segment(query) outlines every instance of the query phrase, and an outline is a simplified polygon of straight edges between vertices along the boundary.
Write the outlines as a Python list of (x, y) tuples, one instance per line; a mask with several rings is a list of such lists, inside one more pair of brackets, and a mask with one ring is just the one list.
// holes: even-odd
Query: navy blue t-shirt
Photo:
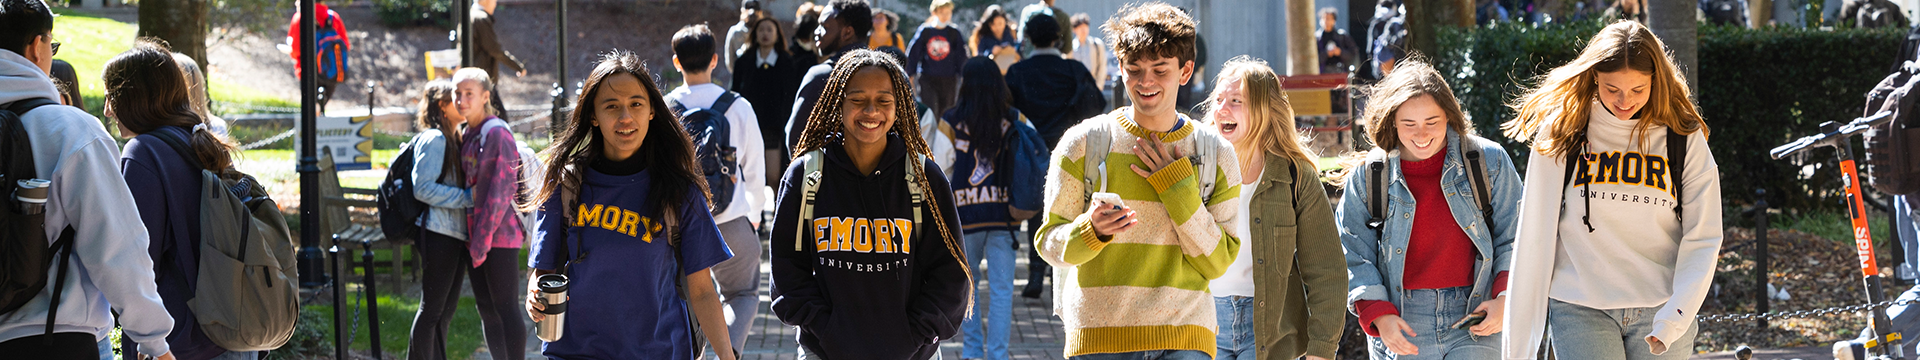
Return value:
[[(543, 354), (554, 359), (694, 359), (697, 355), (690, 342), (687, 324), (692, 315), (675, 290), (676, 279), (708, 268), (733, 256), (722, 239), (702, 196), (691, 196), (678, 210), (678, 227), (682, 243), (678, 250), (685, 267), (676, 274), (674, 257), (657, 210), (649, 209), (652, 169), (632, 175), (615, 176), (588, 169), (571, 222), (559, 212), (560, 196), (554, 196), (543, 204), (537, 240), (531, 247), (531, 267), (546, 270), (556, 269), (568, 258), (575, 258), (569, 269), (570, 282), (568, 307), (562, 340), (544, 344)], [(681, 190), (698, 194), (697, 188)]]

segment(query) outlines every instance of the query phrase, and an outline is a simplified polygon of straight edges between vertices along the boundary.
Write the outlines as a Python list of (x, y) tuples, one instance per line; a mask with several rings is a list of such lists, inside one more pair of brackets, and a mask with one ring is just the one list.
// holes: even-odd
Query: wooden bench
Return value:
[(408, 249), (412, 243), (413, 239), (388, 239), (377, 223), (365, 224), (352, 222), (348, 208), (377, 209), (377, 189), (343, 188), (340, 184), (339, 175), (335, 168), (335, 162), (330, 152), (323, 149), (319, 161), (321, 173), (318, 177), (321, 202), (320, 227), (331, 234), (334, 245), (357, 247), (364, 251), (380, 248), (390, 249), (392, 268), (395, 279), (407, 274), (416, 275), (419, 269), (417, 259), (412, 272), (408, 272), (405, 265), (409, 258), (414, 257)]

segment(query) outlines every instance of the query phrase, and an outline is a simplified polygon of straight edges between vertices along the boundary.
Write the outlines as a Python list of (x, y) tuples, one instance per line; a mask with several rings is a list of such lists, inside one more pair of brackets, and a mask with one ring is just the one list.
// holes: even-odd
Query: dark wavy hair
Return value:
[(1005, 135), (1000, 130), (1002, 120), (1013, 121), (1010, 110), (1012, 105), (1010, 91), (1002, 75), (996, 62), (987, 57), (979, 56), (968, 59), (963, 66), (961, 86), (956, 104), (945, 116), (965, 126), (968, 140), (976, 149), (987, 149), (989, 154), (996, 154), (1003, 146)]
[[(136, 41), (133, 47), (108, 61), (102, 75), (105, 86), (105, 100), (121, 124), (136, 134), (145, 134), (165, 126), (189, 127), (205, 123), (205, 118), (194, 109), (186, 80), (167, 45), (157, 39), (143, 38)], [(234, 145), (209, 131), (192, 131), (188, 140), (194, 157), (204, 170), (223, 172), (234, 164), (231, 155)]]
[[(547, 165), (545, 181), (540, 192), (522, 206), (523, 210), (535, 210), (560, 191), (579, 191), (584, 178), (584, 172), (605, 145), (593, 123), (595, 115), (590, 106), (608, 78), (623, 75), (636, 77), (645, 89), (654, 116), (648, 120), (646, 137), (634, 155), (643, 157), (650, 164), (652, 187), (649, 196), (652, 200), (647, 206), (658, 211), (678, 206), (688, 200), (688, 187), (697, 187), (703, 199), (711, 199), (705, 180), (696, 161), (692, 142), (683, 126), (666, 105), (659, 87), (641, 58), (630, 51), (615, 50), (604, 54), (590, 75), (575, 102), (577, 110), (571, 112), (554, 144), (539, 155)], [(540, 209), (551, 213), (557, 210), (571, 219), (574, 209)]]

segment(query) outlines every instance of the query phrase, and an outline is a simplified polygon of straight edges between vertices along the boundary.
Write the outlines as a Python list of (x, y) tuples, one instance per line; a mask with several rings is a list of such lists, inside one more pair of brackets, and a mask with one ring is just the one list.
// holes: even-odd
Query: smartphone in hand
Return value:
[(1450, 326), (1451, 328), (1460, 329), (1466, 329), (1478, 325), (1484, 321), (1487, 316), (1487, 312), (1481, 311), (1483, 312), (1476, 312), (1469, 314)]
[(1106, 213), (1123, 210), (1125, 207), (1123, 200), (1117, 193), (1103, 192), (1097, 192), (1091, 195), (1091, 200), (1100, 206), (1095, 207), (1099, 212)]

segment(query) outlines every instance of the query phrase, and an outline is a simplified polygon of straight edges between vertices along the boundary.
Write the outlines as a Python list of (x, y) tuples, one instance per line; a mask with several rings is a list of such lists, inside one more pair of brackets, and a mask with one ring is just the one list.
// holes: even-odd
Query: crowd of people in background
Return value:
[[(1370, 77), (1363, 122), (1376, 148), (1342, 178), (1322, 178), (1314, 151), (1303, 142), (1281, 77), (1265, 60), (1242, 55), (1220, 64), (1203, 97), (1188, 93), (1208, 67), (1194, 17), (1166, 3), (1129, 4), (1102, 22), (1042, 0), (1017, 9), (987, 6), (973, 25), (954, 25), (955, 2), (931, 0), (926, 21), (901, 34), (900, 15), (857, 0), (801, 4), (791, 28), (756, 0), (745, 0), (723, 36), (704, 25), (683, 26), (671, 38), (672, 65), (683, 83), (665, 84), (632, 51), (613, 50), (600, 57), (544, 151), (534, 155), (502, 118), (498, 68), (527, 73), (492, 34), (493, 0), (479, 0), (471, 16), (476, 65), (422, 86), (409, 153), (411, 195), (427, 207), (415, 220), (423, 296), (409, 333), (408, 359), (443, 359), (463, 286), (471, 286), (487, 346), (495, 359), (523, 359), (529, 344), (526, 323), (566, 318), (564, 336), (542, 334), (538, 352), (552, 358), (739, 358), (761, 304), (756, 290), (770, 283), (772, 315), (795, 329), (802, 359), (936, 359), (942, 340), (963, 337), (962, 358), (1007, 359), (1017, 250), (1030, 250), (1025, 297), (1048, 294), (1065, 328), (1063, 355), (1076, 359), (1334, 359), (1345, 325), (1362, 328), (1373, 359), (1533, 358), (1548, 333), (1559, 358), (1678, 359), (1689, 354), (1721, 239), (1718, 174), (1704, 123), (1661, 40), (1635, 20), (1609, 23), (1573, 61), (1554, 69), (1520, 96), (1504, 135), (1528, 141), (1529, 166), (1522, 175), (1503, 147), (1475, 133), (1441, 72), (1406, 49), (1404, 3), (1380, 0), (1365, 34), (1346, 34), (1332, 8), (1317, 12), (1320, 71)], [(106, 65), (106, 112), (127, 142), (120, 148), (97, 119), (74, 107), (73, 80), (54, 81), (53, 14), (41, 0), (0, 0), (0, 105), (0, 118), (0, 129), (23, 123), (36, 169), (29, 177), (53, 182), (42, 236), (68, 257), (46, 296), (8, 305), (0, 317), (0, 353), (52, 359), (104, 359), (112, 354), (104, 328), (121, 327), (121, 351), (168, 359), (256, 359), (262, 352), (222, 347), (191, 306), (201, 256), (200, 172), (234, 175), (234, 144), (210, 110), (198, 66), (145, 39)], [(290, 41), (346, 44), (339, 16), (317, 3), (322, 35), (289, 30)], [(538, 278), (566, 275), (567, 302), (548, 302)], [(1509, 17), (1530, 3), (1488, 0), (1480, 8)], [(1635, 0), (1608, 7), (1620, 20), (1645, 16)], [(347, 68), (322, 69), (321, 88), (337, 86)]]

